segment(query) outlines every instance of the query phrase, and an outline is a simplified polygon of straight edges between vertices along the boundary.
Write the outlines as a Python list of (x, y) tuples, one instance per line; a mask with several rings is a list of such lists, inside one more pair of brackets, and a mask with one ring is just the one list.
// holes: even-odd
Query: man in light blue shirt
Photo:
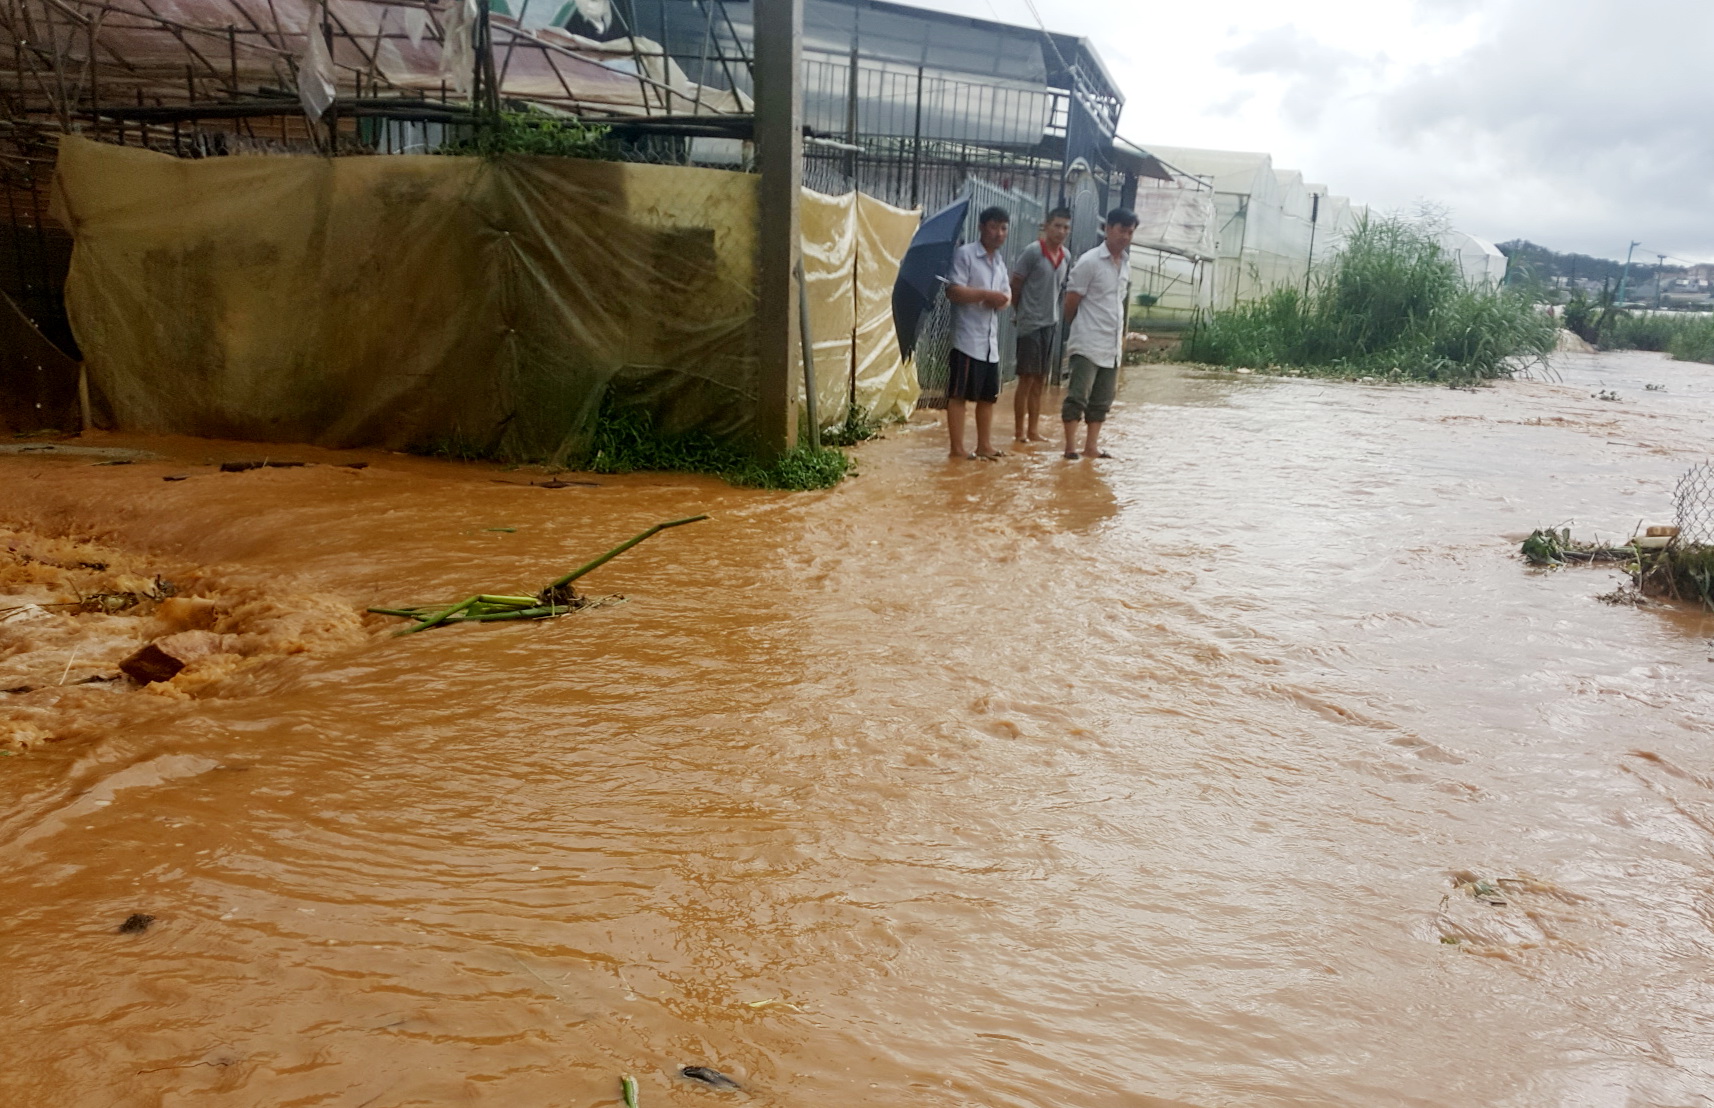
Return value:
[[(1009, 214), (1001, 207), (989, 207), (979, 215), (979, 241), (963, 245), (955, 251), (946, 291), (954, 313), (953, 348), (949, 355), (949, 379), (947, 389), (947, 421), (952, 459), (996, 459), (1004, 455), (991, 444), (993, 409), (999, 393), (999, 315), (1011, 302), (1009, 269), (1000, 252), (1009, 231)], [(974, 453), (965, 449), (965, 408), (967, 401), (976, 403), (977, 444)]]

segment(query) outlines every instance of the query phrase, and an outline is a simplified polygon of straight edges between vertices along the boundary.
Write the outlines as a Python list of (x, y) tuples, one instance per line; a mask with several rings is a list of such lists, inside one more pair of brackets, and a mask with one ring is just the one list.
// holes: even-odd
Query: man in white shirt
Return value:
[[(999, 313), (1010, 304), (1010, 277), (1006, 260), (999, 254), (1009, 230), (1009, 214), (1001, 207), (989, 207), (979, 214), (979, 241), (962, 245), (955, 251), (945, 293), (954, 307), (953, 347), (949, 355), (949, 379), (947, 389), (947, 421), (952, 459), (995, 459), (1004, 455), (991, 444), (993, 409), (999, 393)], [(965, 449), (965, 406), (968, 401), (976, 404), (977, 445), (974, 453)]]
[(1070, 362), (1070, 376), (1062, 409), (1066, 460), (1078, 460), (1076, 433), (1080, 421), (1086, 426), (1083, 455), (1094, 459), (1111, 457), (1098, 446), (1099, 434), (1115, 395), (1128, 315), (1129, 273), (1128, 251), (1139, 219), (1132, 211), (1117, 207), (1108, 213), (1103, 229), (1104, 241), (1078, 258), (1069, 277), (1063, 316), (1070, 322), (1067, 350)]

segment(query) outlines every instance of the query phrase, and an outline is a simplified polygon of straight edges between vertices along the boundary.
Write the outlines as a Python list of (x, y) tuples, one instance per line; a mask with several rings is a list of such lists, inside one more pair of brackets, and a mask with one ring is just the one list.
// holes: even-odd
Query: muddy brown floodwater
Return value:
[[(1112, 427), (1113, 464), (1063, 463), (1052, 449), (949, 467), (937, 428), (915, 425), (861, 449), (863, 475), (829, 494), (786, 496), (655, 474), (549, 490), (493, 469), (413, 459), (268, 448), (314, 466), (223, 475), (200, 463), (261, 453), (237, 444), (104, 438), (161, 455), (118, 467), (44, 454), (0, 457), (0, 518), (15, 556), (8, 596), (166, 580), (214, 603), (232, 651), (148, 692), (93, 681), (162, 617), (120, 613), (8, 621), (1, 675), (35, 691), (0, 695), (0, 719), (24, 752), (0, 759), (0, 1101), (13, 1106), (597, 1106), (617, 1104), (621, 1073), (639, 1077), (642, 1104), (792, 1106), (1685, 1106), (1714, 1104), (1714, 621), (1690, 609), (1613, 607), (1595, 600), (1618, 578), (1610, 569), (1528, 570), (1514, 555), (1521, 533), (1551, 523), (1615, 534), (1672, 518), (1672, 482), (1708, 450), (1714, 371), (1649, 355), (1565, 357), (1560, 378), (1467, 391), (1326, 384), (1156, 367), (1130, 371)], [(664, 534), (586, 580), (630, 599), (548, 624), (454, 628), (398, 640), (364, 604), (461, 597), (477, 586), (533, 587), (648, 524), (705, 510), (713, 521)], [(729, 1073), (744, 1091), (722, 1093), (677, 1076), (689, 1064)]]

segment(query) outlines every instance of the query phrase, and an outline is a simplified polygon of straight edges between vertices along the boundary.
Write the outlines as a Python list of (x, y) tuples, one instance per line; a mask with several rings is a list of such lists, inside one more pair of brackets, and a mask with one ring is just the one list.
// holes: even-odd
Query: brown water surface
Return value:
[[(1064, 463), (1053, 449), (949, 466), (938, 429), (915, 425), (861, 449), (863, 475), (829, 494), (783, 495), (650, 474), (549, 491), (493, 469), (374, 454), (364, 471), (319, 465), (219, 475), (198, 461), (258, 454), (242, 445), (107, 438), (162, 456), (113, 467), (74, 457), (0, 456), (0, 524), (23, 561), (0, 591), (26, 599), (164, 578), (217, 604), (232, 651), (161, 690), (73, 683), (160, 629), (157, 615), (53, 616), (7, 625), (1, 676), (39, 688), (0, 696), (0, 722), (26, 752), (0, 759), (0, 1101), (8, 1105), (594, 1106), (616, 1104), (620, 1073), (638, 1075), (644, 1105), (1094, 1107), (1176, 1105), (1690, 1106), (1714, 1104), (1714, 621), (1688, 610), (1607, 606), (1612, 570), (1530, 571), (1515, 556), (1517, 538), (1539, 524), (1618, 534), (1672, 517), (1672, 482), (1707, 451), (1714, 377), (1651, 354), (1565, 358), (1560, 382), (1516, 382), (1472, 392), (1286, 381), (1158, 367), (1131, 370), (1110, 428), (1115, 463)], [(703, 510), (714, 520), (661, 535), (587, 580), (629, 599), (549, 624), (454, 628), (398, 640), (362, 606), (535, 586), (650, 523)], [(715, 1066), (746, 1088), (719, 1094), (675, 1075), (686, 1064)], [(270, 447), (277, 456), (328, 463), (352, 456)], [(144, 933), (115, 932), (133, 911), (156, 917)]]

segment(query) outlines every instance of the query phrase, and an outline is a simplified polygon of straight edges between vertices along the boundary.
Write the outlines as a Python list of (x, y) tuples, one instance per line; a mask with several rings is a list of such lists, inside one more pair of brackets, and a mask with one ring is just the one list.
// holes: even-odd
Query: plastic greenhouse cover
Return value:
[[(661, 428), (741, 436), (750, 428), (757, 400), (754, 337), (755, 176), (718, 170), (553, 158), (239, 156), (191, 161), (69, 137), (62, 142), (55, 204), (76, 235), (66, 305), (93, 379), (123, 429), (257, 440), (458, 450), (510, 458), (575, 458), (586, 444), (603, 394), (652, 412)], [(805, 189), (802, 233), (823, 412), (830, 424), (843, 420), (849, 400), (871, 417), (908, 414), (916, 399), (915, 375), (902, 365), (890, 320), (891, 287), (919, 216), (860, 194), (829, 198)]]
[(75, 233), (66, 307), (93, 381), (123, 429), (257, 440), (420, 449), (448, 445), (505, 458), (565, 458), (585, 446), (606, 389), (652, 411), (667, 431), (697, 427), (733, 437), (749, 430), (756, 407), (755, 301), (756, 177), (717, 170), (548, 158), (238, 156), (191, 161), (67, 136), (61, 143), (55, 208)]

